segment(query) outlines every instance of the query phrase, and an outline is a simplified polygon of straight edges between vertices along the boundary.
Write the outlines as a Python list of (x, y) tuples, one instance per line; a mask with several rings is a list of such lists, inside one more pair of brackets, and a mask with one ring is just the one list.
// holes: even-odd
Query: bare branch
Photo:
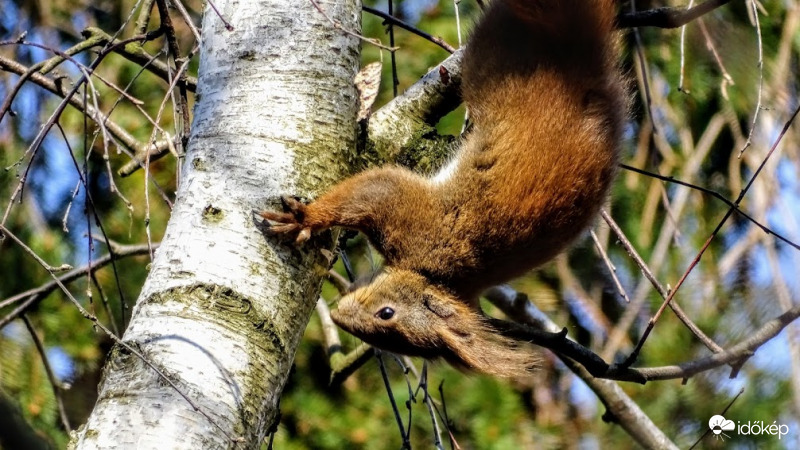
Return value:
[(24, 302), (4, 317), (0, 318), (0, 329), (2, 329), (9, 323), (19, 317), (35, 304), (44, 298), (61, 285), (64, 285), (77, 279), (88, 273), (93, 272), (111, 263), (113, 259), (117, 259), (129, 256), (144, 255), (148, 253), (148, 246), (144, 244), (138, 245), (120, 246), (111, 250), (112, 252), (94, 260), (92, 263), (70, 271), (58, 277), (58, 282), (54, 281), (49, 282), (40, 286), (12, 296), (0, 301), (0, 309), (25, 300)]
[(758, 11), (755, 0), (749, 0), (752, 18), (755, 24), (758, 50), (758, 63), (759, 79), (757, 93), (757, 102), (754, 111), (752, 123), (745, 143), (738, 153), (740, 158), (744, 152), (752, 143), (752, 139), (762, 106), (763, 84), (764, 80), (763, 69), (764, 64), (763, 57), (763, 50), (762, 35)]
[(317, 300), (316, 309), (320, 319), (323, 332), (324, 341), (331, 369), (331, 385), (335, 385), (344, 381), (366, 362), (374, 356), (374, 349), (363, 342), (347, 355), (343, 353), (337, 327), (330, 317), (330, 311), (325, 301), (321, 298)]
[(630, 300), (622, 284), (617, 275), (617, 270), (613, 263), (610, 260), (597, 235), (592, 229), (590, 234), (597, 250), (609, 271), (619, 294), (628, 304)]
[[(186, 143), (183, 139), (188, 140), (190, 123), (190, 119), (188, 105), (187, 91), (185, 82), (179, 82), (185, 79), (185, 70), (179, 70), (175, 74), (171, 68), (168, 74), (172, 84), (177, 82), (179, 90), (179, 96), (173, 96), (173, 100), (175, 107), (180, 113), (183, 124), (183, 132), (181, 136), (182, 145)], [(158, 8), (161, 21), (161, 28), (165, 30), (167, 45), (169, 52), (176, 66), (180, 66), (181, 58), (180, 49), (178, 45), (173, 24), (166, 4), (166, 0), (156, 0), (156, 4)], [(173, 77), (176, 78), (173, 82)]]
[(77, 84), (71, 91), (67, 91), (63, 84), (43, 75), (33, 72), (28, 68), (16, 62), (0, 56), (0, 69), (23, 76), (30, 72), (29, 79), (39, 86), (54, 94), (66, 99), (69, 104), (90, 117), (95, 123), (104, 124), (111, 135), (121, 144), (135, 154), (146, 152), (145, 147), (149, 148), (152, 152), (156, 152), (163, 148), (167, 149), (170, 145), (165, 141), (159, 141), (155, 145), (147, 146), (139, 141), (124, 129), (91, 105), (85, 105), (82, 99), (75, 95)]
[(622, 364), (624, 366), (630, 366), (637, 358), (647, 338), (666, 307), (671, 301), (688, 276), (696, 266), (712, 241), (736, 209), (775, 151), (800, 111), (800, 106), (798, 106), (786, 122), (778, 136), (759, 166), (737, 198), (734, 202), (734, 206), (730, 208), (706, 241), (669, 295), (664, 301), (656, 313), (650, 320), (635, 349)]
[(709, 195), (721, 201), (734, 210), (743, 217), (752, 223), (768, 235), (773, 235), (781, 241), (793, 247), (800, 251), (800, 246), (787, 238), (761, 223), (739, 207), (737, 203), (731, 201), (718, 192), (707, 188), (690, 183), (682, 181), (671, 176), (664, 176), (653, 172), (640, 169), (624, 164), (618, 165), (624, 169), (664, 181), (687, 187)]
[[(170, 82), (169, 71), (168, 65), (162, 61), (155, 60), (153, 55), (148, 54), (139, 42), (130, 42), (124, 45), (117, 45), (121, 41), (113, 39), (108, 33), (99, 28), (93, 27), (89, 27), (80, 32), (86, 39), (97, 39), (97, 46), (110, 44), (114, 46), (114, 52), (128, 60), (137, 64), (143, 67), (166, 82)], [(196, 77), (186, 76), (186, 78), (178, 81), (190, 92), (196, 92), (197, 85), (197, 81)], [(153, 32), (159, 35), (163, 32), (160, 29)]]
[(417, 35), (436, 44), (446, 51), (452, 54), (457, 50), (440, 37), (431, 35), (395, 17), (377, 9), (365, 5), (361, 5), (363, 10), (369, 13), (382, 18), (387, 22), (397, 26)]
[[(609, 214), (605, 210), (601, 210), (601, 215), (610, 228), (615, 234), (623, 247), (635, 263), (657, 291), (664, 299), (670, 294), (655, 277), (648, 266), (638, 253), (630, 241), (618, 225)], [(707, 348), (716, 353), (724, 350), (718, 345), (699, 328), (685, 313), (677, 303), (670, 303), (671, 308), (676, 315), (684, 324)]]
[(53, 372), (43, 344), (40, 338), (33, 327), (33, 325), (26, 315), (22, 315), (22, 319), (33, 341), (44, 367), (48, 380), (52, 387), (62, 425), (67, 432), (71, 431), (71, 427), (64, 406), (62, 393), (63, 389), (60, 383), (56, 378)]
[[(569, 358), (555, 353), (565, 365), (591, 388), (607, 408), (607, 412), (603, 417), (605, 421), (617, 423), (644, 448), (659, 448), (670, 449), (677, 448), (623, 390), (613, 381), (596, 378), (587, 369)], [(513, 318), (520, 322), (537, 327), (546, 332), (557, 332), (559, 327), (527, 301), (527, 306), (521, 308), (516, 292), (506, 287), (497, 287), (490, 290), (493, 295), (490, 300), (507, 314), (513, 313)]]
[(779, 316), (767, 322), (754, 332), (750, 334), (748, 338), (731, 347), (727, 350), (707, 357), (673, 366), (669, 366), (637, 369), (638, 372), (645, 376), (648, 380), (659, 380), (687, 378), (699, 373), (728, 364), (739, 364), (754, 354), (757, 349), (776, 336), (788, 325), (800, 316), (800, 304), (788, 310)]
[(717, 8), (730, 2), (730, 0), (709, 0), (697, 6), (688, 9), (667, 7), (637, 12), (621, 14), (618, 17), (618, 28), (624, 28), (643, 27), (676, 28), (682, 26), (710, 12)]
[[(582, 365), (580, 369), (597, 378), (644, 383), (651, 380), (685, 379), (702, 372), (728, 364), (740, 365), (758, 349), (800, 316), (800, 305), (795, 306), (774, 319), (768, 321), (746, 339), (725, 350), (710, 356), (672, 366), (641, 368), (632, 369), (624, 364), (608, 366), (603, 374), (602, 370), (604, 362), (596, 355), (584, 347), (565, 338), (566, 329), (558, 330), (558, 326), (532, 304), (524, 294), (518, 293), (506, 286), (499, 286), (488, 290), (485, 297), (515, 321), (531, 327), (513, 329), (517, 337), (552, 350), (563, 361), (570, 359)], [(561, 339), (549, 337), (548, 336), (561, 335)], [(495, 319), (492, 323), (502, 322)]]
[(138, 350), (115, 335), (93, 315), (89, 313), (71, 293), (50, 268), (52, 267), (15, 235), (8, 230), (4, 225), (0, 224), (0, 233), (4, 237), (8, 237), (18, 245), (48, 272), (53, 279), (55, 283), (79, 311), (83, 317), (90, 321), (93, 325), (101, 330), (118, 345), (137, 357), (154, 372), (177, 393), (196, 411), (202, 415), (224, 435), (230, 442), (238, 442), (241, 438), (231, 436), (226, 429), (219, 425), (210, 414), (201, 408), (169, 377)]

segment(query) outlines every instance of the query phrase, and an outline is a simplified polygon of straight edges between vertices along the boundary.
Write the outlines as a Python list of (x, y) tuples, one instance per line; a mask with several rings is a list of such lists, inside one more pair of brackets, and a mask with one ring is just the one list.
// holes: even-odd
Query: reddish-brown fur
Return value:
[[(340, 326), (372, 344), (396, 352), (431, 357), (440, 356), (457, 365), (508, 377), (532, 367), (531, 354), (513, 349), (518, 345), (487, 326), (476, 301), (483, 289), (516, 277), (555, 256), (587, 227), (602, 204), (614, 175), (627, 98), (617, 66), (616, 41), (613, 30), (616, 3), (612, 0), (494, 0), (475, 28), (464, 57), (462, 92), (474, 124), (457, 155), (449, 177), (428, 179), (396, 166), (372, 169), (345, 180), (308, 206), (287, 199), (288, 213), (262, 212), (277, 232), (297, 233), (298, 242), (307, 239), (311, 232), (339, 225), (364, 232), (384, 256), (387, 269), (374, 283), (343, 298), (333, 318)], [(395, 315), (386, 321), (377, 316), (384, 307), (392, 308)]]

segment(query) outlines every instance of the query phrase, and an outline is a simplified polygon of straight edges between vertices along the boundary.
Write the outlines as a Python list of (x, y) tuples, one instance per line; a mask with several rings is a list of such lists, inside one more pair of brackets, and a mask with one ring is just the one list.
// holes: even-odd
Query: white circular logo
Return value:
[(709, 420), (708, 425), (712, 432), (716, 435), (720, 435), (724, 431), (729, 431), (734, 429), (735, 425), (733, 421), (725, 419), (722, 415), (713, 415)]

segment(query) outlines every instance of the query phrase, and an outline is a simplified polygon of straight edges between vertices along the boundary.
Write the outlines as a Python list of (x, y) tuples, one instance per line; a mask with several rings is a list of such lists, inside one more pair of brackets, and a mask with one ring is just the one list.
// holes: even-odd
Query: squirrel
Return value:
[(483, 315), (478, 302), (483, 290), (517, 277), (554, 257), (583, 232), (597, 214), (615, 176), (623, 124), (627, 107), (627, 96), (618, 62), (618, 39), (615, 32), (616, 0), (493, 0), (475, 26), (463, 56), (461, 92), (473, 122), (453, 160), (437, 174), (428, 178), (397, 166), (373, 168), (346, 179), (308, 205), (289, 197), (283, 197), (284, 212), (260, 211), (271, 232), (287, 235), (302, 243), (315, 232), (336, 226), (361, 231), (385, 258), (385, 268), (369, 283), (342, 297), (331, 317), (340, 327), (368, 343), (387, 351), (428, 358), (441, 358), (458, 367), (504, 377), (521, 375), (536, 367), (536, 356), (528, 344), (503, 333), (496, 320)]

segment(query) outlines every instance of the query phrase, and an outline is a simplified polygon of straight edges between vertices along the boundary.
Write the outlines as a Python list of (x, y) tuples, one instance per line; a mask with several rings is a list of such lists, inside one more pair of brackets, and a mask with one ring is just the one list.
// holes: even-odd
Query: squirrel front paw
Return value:
[(267, 211), (269, 210), (257, 212), (260, 217), (269, 222), (267, 229), (268, 232), (276, 234), (289, 235), (293, 233), (298, 233), (294, 241), (298, 244), (308, 240), (311, 235), (311, 227), (305, 224), (306, 212), (306, 205), (291, 197), (283, 196), (281, 199), (284, 212)]

